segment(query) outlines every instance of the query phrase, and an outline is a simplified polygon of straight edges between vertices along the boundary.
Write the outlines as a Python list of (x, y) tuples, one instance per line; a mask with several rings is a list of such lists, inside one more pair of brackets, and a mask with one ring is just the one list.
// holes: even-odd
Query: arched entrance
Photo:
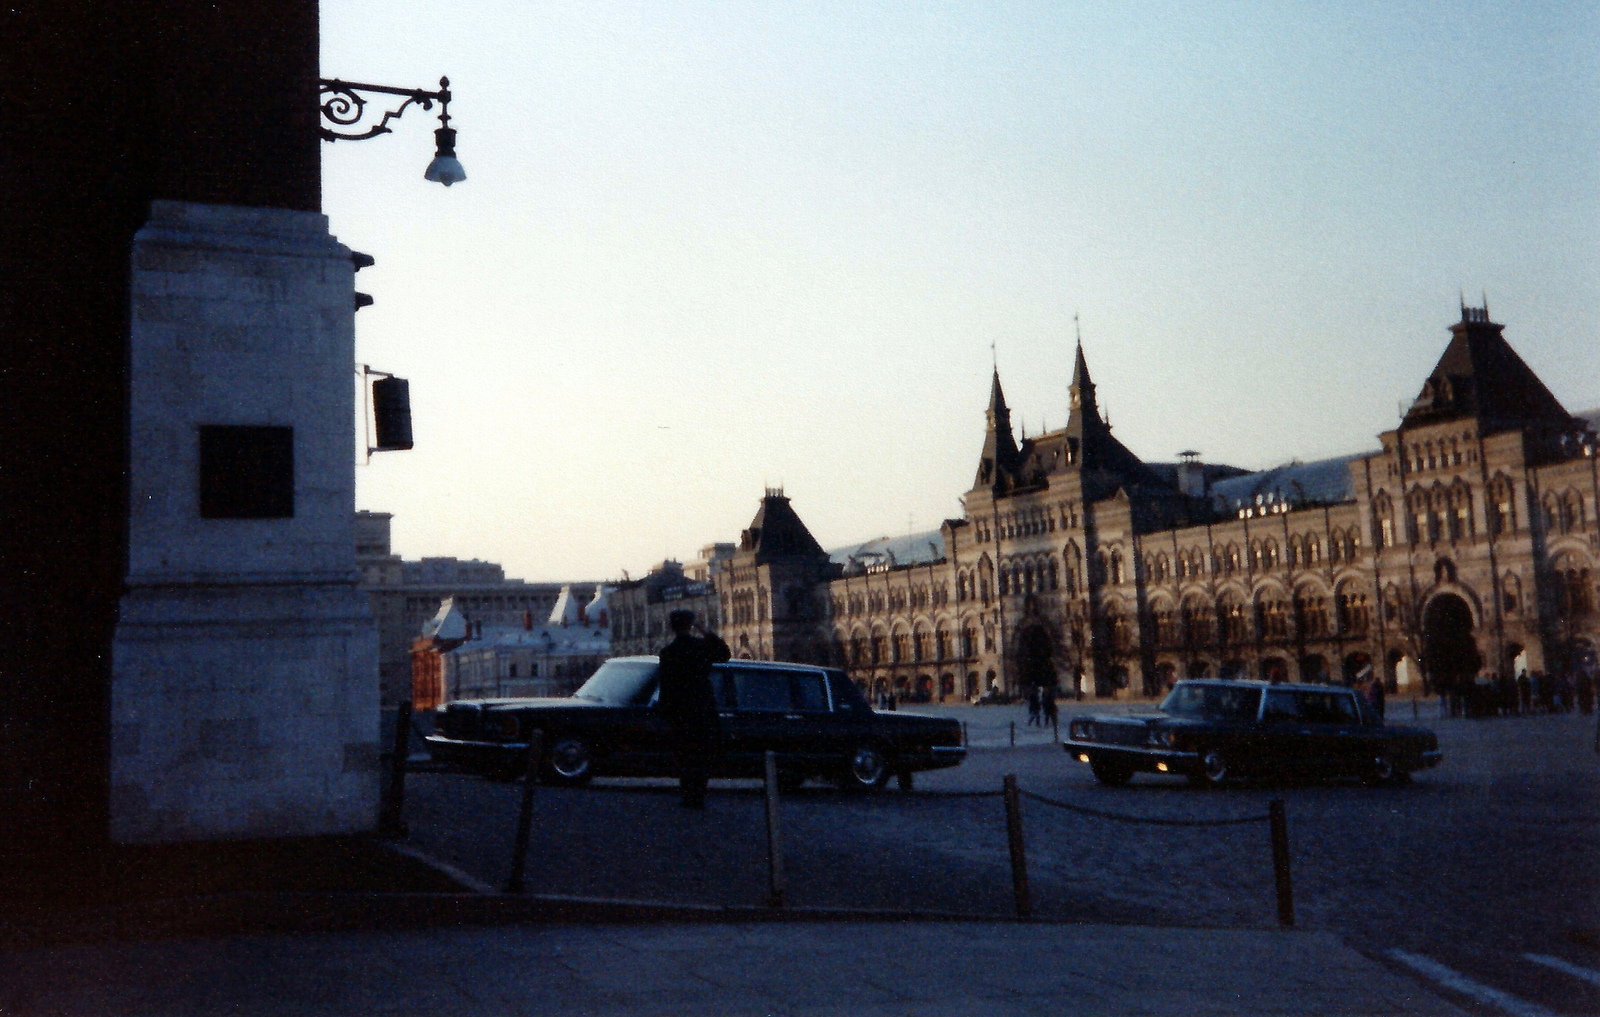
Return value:
[(1052, 687), (1056, 685), (1056, 674), (1053, 659), (1053, 641), (1043, 625), (1034, 624), (1026, 627), (1018, 634), (1018, 681), (1021, 686)]
[(1300, 681), (1310, 683), (1327, 683), (1329, 679), (1327, 661), (1322, 655), (1312, 654), (1300, 658)]
[(1423, 650), (1421, 661), (1425, 674), (1433, 688), (1449, 695), (1452, 715), (1461, 713), (1463, 694), (1470, 690), (1473, 680), (1483, 663), (1473, 635), (1473, 620), (1469, 605), (1459, 596), (1452, 593), (1442, 593), (1431, 600), (1424, 611), (1423, 624)]

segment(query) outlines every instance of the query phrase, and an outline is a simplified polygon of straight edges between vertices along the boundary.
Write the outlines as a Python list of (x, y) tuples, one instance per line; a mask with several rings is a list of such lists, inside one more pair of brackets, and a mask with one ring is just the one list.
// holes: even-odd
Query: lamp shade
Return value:
[(440, 183), (448, 187), (467, 178), (465, 171), (456, 157), (454, 148), (456, 132), (453, 128), (440, 128), (435, 131), (436, 139), (436, 155), (425, 171), (424, 176), (426, 180)]

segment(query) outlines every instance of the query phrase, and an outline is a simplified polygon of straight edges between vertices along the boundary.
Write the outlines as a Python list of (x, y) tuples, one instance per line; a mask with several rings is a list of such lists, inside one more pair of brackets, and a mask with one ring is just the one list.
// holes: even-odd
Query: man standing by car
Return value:
[(698, 627), (690, 610), (671, 611), (668, 622), (676, 637), (659, 654), (659, 708), (673, 729), (679, 762), (679, 781), (682, 806), (690, 808), (704, 808), (705, 790), (711, 764), (720, 753), (721, 740), (716, 703), (710, 680), (711, 666), (732, 658), (727, 644), (716, 635)]

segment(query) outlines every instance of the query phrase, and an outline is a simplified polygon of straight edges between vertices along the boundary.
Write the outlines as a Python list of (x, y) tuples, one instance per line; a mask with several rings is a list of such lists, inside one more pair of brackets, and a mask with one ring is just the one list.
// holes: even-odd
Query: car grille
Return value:
[(1118, 745), (1141, 746), (1145, 744), (1147, 733), (1145, 726), (1141, 724), (1131, 724), (1096, 722), (1090, 724), (1088, 740), (1104, 744)]
[(437, 717), (436, 725), (440, 733), (450, 738), (462, 740), (474, 740), (480, 735), (481, 710), (476, 707), (457, 704), (450, 704), (442, 714)]

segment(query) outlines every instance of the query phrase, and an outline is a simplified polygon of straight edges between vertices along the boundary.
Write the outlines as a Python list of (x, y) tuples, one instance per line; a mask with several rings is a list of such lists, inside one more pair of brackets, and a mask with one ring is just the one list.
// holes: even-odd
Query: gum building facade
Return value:
[(1179, 678), (1230, 676), (1345, 683), (1377, 672), (1391, 686), (1469, 682), (1481, 673), (1594, 668), (1600, 632), (1596, 603), (1600, 486), (1593, 417), (1569, 414), (1510, 346), (1485, 309), (1463, 307), (1445, 350), (1402, 420), (1373, 451), (1257, 472), (1203, 462), (1192, 452), (1173, 463), (1144, 462), (1117, 440), (1101, 415), (1081, 345), (1077, 351), (1066, 427), (1017, 442), (998, 372), (992, 377), (982, 450), (961, 516), (932, 531), (825, 552), (780, 490), (769, 490), (727, 567), (715, 576), (725, 637), (738, 657), (817, 662), (845, 668), (864, 689), (916, 700), (963, 699), (1045, 685), (1089, 695), (1156, 694)]

